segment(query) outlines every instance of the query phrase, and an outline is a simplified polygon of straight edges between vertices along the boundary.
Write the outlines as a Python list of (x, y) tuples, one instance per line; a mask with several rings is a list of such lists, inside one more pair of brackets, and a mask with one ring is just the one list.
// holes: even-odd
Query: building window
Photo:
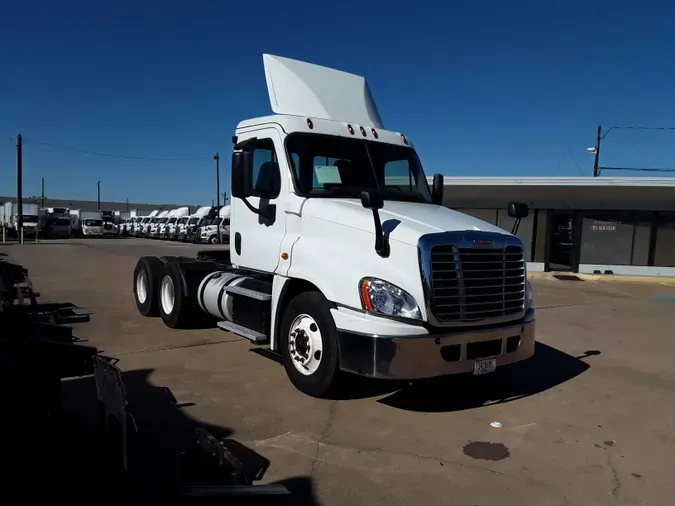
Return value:
[(651, 235), (651, 225), (654, 213), (644, 212), (596, 211), (586, 211), (583, 215), (580, 263), (585, 264), (608, 265), (631, 265), (644, 266), (649, 265), (649, 254)]
[(654, 258), (653, 265), (661, 267), (675, 267), (675, 213), (659, 213), (659, 219), (656, 225), (655, 239)]

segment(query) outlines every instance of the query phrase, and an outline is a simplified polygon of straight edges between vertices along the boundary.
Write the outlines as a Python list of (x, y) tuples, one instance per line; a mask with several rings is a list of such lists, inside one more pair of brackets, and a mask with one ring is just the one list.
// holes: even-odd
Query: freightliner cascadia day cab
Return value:
[[(230, 249), (202, 251), (195, 257), (140, 257), (132, 280), (137, 309), (144, 315), (159, 314), (168, 328), (191, 327), (204, 316), (218, 319), (217, 326), (269, 348), (268, 353), (278, 354), (293, 385), (311, 396), (326, 396), (344, 373), (387, 379), (413, 380), (458, 373), (483, 374), (533, 356), (535, 341), (535, 318), (522, 241), (514, 234), (443, 206), (443, 176), (435, 174), (431, 189), (411, 141), (403, 134), (385, 129), (364, 77), (285, 58), (263, 55), (268, 92), (274, 115), (242, 121), (236, 129), (232, 159)], [(517, 222), (527, 215), (527, 205), (511, 203), (508, 212)]]

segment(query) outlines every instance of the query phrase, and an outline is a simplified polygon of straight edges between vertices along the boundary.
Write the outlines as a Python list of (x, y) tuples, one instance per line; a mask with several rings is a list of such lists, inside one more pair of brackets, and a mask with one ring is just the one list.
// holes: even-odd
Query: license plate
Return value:
[(485, 359), (479, 359), (474, 362), (474, 368), (473, 375), (482, 375), (492, 373), (496, 370), (497, 363), (496, 362), (496, 358), (489, 358)]

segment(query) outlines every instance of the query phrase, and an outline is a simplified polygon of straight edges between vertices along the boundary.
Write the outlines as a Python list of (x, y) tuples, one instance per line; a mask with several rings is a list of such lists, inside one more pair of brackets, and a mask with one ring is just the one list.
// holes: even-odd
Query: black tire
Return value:
[[(284, 367), (291, 382), (298, 390), (310, 396), (320, 398), (325, 397), (336, 388), (340, 376), (338, 350), (338, 334), (332, 317), (330, 313), (330, 305), (324, 295), (319, 292), (305, 292), (294, 297), (285, 309), (281, 324), (279, 336), (280, 351)], [(318, 368), (313, 374), (305, 375), (298, 371), (295, 366), (289, 350), (289, 334), (292, 323), (301, 314), (306, 314), (314, 319), (320, 330), (322, 341), (322, 354)]]
[[(134, 270), (133, 285), (133, 290), (137, 308), (140, 314), (144, 316), (154, 316), (158, 315), (157, 295), (158, 280), (162, 266), (162, 262), (157, 257), (149, 256), (140, 257)], [(145, 275), (146, 279), (146, 296), (144, 301), (139, 301), (138, 287), (139, 285), (138, 280), (141, 275)]]
[(217, 244), (218, 244), (218, 240), (217, 235), (214, 235), (209, 238), (209, 243), (214, 245)]
[[(160, 316), (162, 320), (167, 327), (177, 329), (186, 327), (191, 318), (194, 314), (194, 306), (187, 296), (186, 291), (186, 281), (182, 269), (178, 263), (165, 263), (162, 269), (158, 285), (157, 298)], [(164, 296), (165, 284), (171, 284), (173, 291), (173, 302), (170, 308), (166, 308), (163, 302)]]
[(176, 256), (161, 256), (163, 257), (159, 257), (161, 262), (164, 264), (173, 262), (177, 262), (181, 261), (181, 258)]

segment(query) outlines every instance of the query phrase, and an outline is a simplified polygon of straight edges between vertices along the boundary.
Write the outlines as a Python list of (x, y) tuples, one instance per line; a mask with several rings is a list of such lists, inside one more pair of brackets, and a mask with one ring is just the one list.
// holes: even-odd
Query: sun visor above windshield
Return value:
[(303, 116), (351, 123), (378, 128), (384, 128), (382, 121), (371, 93), (364, 77), (325, 67), (282, 57), (264, 54), (263, 59), (267, 85), (272, 111), (277, 114)]

